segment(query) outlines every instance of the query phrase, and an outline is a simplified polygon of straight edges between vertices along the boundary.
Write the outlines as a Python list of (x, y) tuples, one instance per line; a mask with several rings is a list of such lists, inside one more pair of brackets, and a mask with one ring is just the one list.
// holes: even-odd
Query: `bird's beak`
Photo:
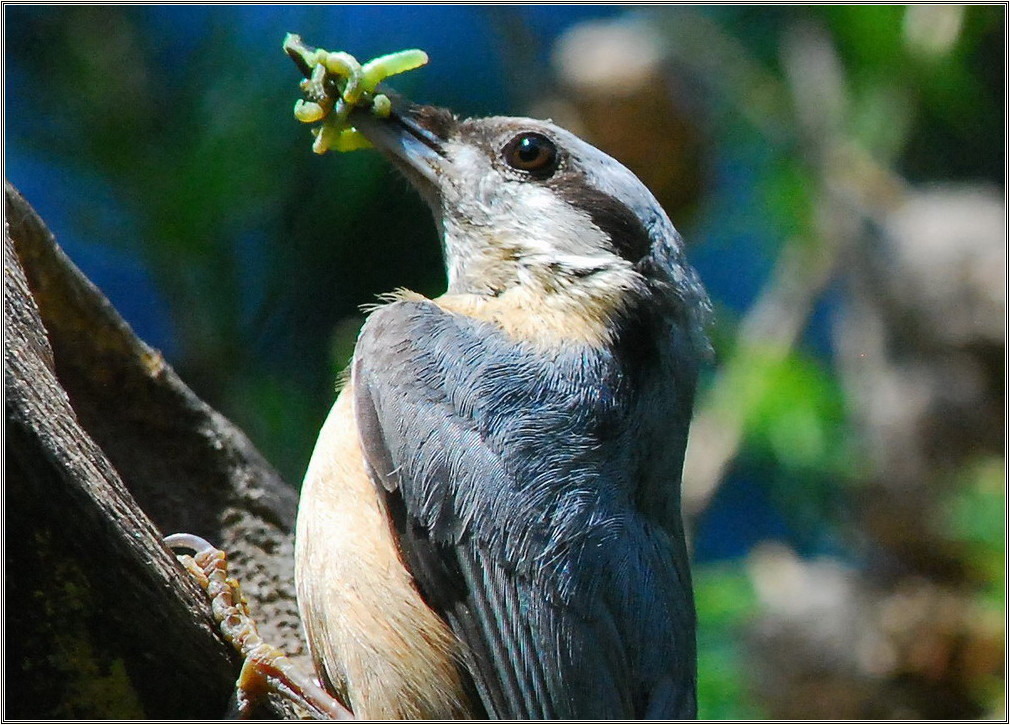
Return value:
[(399, 97), (393, 97), (391, 114), (385, 118), (380, 118), (365, 110), (356, 110), (352, 115), (353, 124), (378, 149), (391, 160), (424, 198), (432, 205), (437, 201), (440, 188), (452, 174), (451, 164), (445, 153), (445, 147), (456, 121), (449, 111), (437, 107), (414, 104)]

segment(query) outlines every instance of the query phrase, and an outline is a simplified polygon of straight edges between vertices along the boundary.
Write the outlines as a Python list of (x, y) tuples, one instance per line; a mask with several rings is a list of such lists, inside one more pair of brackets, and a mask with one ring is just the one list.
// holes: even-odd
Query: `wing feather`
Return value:
[[(653, 645), (642, 632), (653, 629), (664, 642), (666, 630), (693, 627), (690, 594), (669, 589), (682, 586), (665, 533), (646, 528), (627, 508), (619, 486), (597, 472), (605, 467), (597, 442), (585, 434), (583, 387), (577, 381), (554, 379), (534, 356), (474, 333), (474, 322), (444, 312), (431, 302), (397, 302), (373, 313), (360, 336), (353, 367), (356, 417), (369, 472), (388, 498), (402, 554), (429, 606), (438, 611), (465, 644), (474, 684), (489, 717), (516, 719), (641, 717), (646, 711), (651, 686), (693, 659), (693, 639), (677, 653)], [(659, 553), (647, 562), (620, 563), (651, 547)], [(634, 602), (646, 584), (658, 602)], [(658, 651), (653, 661), (632, 651), (636, 647)], [(687, 597), (688, 607), (664, 602)]]

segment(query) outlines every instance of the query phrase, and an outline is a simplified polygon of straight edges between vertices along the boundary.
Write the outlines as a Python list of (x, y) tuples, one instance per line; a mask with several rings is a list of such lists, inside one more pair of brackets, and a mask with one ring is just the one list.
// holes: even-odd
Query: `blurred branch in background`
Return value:
[[(847, 102), (842, 65), (823, 29), (806, 24), (788, 29), (782, 47), (785, 78), (781, 82), (754, 69), (744, 50), (721, 30), (700, 17), (681, 17), (671, 44), (703, 68), (720, 67), (721, 77), (753, 82), (762, 89), (755, 104), (746, 103), (750, 97), (737, 88), (725, 89), (732, 99), (741, 101), (747, 116), (774, 143), (772, 129), (793, 128), (806, 163), (807, 188), (811, 200), (812, 234), (786, 240), (772, 274), (754, 304), (740, 321), (732, 351), (698, 404), (685, 466), (683, 490), (685, 518), (695, 521), (702, 516), (742, 445), (749, 414), (746, 400), (759, 400), (775, 392), (770, 389), (741, 391), (749, 384), (768, 385), (769, 377), (750, 374), (755, 366), (773, 367), (785, 361), (807, 326), (816, 303), (834, 277), (839, 259), (863, 232), (862, 224), (879, 219), (901, 194), (905, 183), (889, 170), (876, 165), (843, 131)], [(706, 38), (719, 55), (713, 59), (696, 41), (688, 49), (677, 44), (681, 38)], [(774, 112), (761, 107), (769, 96), (778, 99)], [(793, 108), (795, 119), (785, 118), (783, 108)]]

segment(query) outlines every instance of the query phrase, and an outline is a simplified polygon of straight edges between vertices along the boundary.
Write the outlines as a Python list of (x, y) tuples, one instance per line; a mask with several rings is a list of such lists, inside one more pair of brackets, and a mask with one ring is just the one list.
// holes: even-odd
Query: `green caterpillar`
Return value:
[(299, 35), (287, 33), (282, 47), (307, 77), (299, 84), (306, 97), (297, 101), (294, 108), (294, 117), (305, 123), (323, 122), (312, 130), (315, 137), (313, 152), (321, 154), (329, 150), (348, 151), (370, 147), (371, 143), (351, 125), (348, 118), (352, 107), (368, 108), (378, 117), (387, 117), (391, 109), (390, 99), (382, 93), (375, 93), (376, 86), (388, 77), (420, 67), (428, 62), (428, 56), (423, 50), (411, 49), (380, 56), (362, 64), (346, 52), (332, 52), (305, 45)]

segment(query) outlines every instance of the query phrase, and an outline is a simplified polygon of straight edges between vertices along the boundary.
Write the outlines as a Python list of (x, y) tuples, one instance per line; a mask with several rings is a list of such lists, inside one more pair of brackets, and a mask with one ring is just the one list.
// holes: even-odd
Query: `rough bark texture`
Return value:
[[(142, 343), (99, 291), (71, 263), (26, 201), (8, 184), (4, 243), (6, 450), (6, 718), (212, 718), (224, 715), (237, 672), (238, 658), (218, 636), (204, 596), (161, 543), (162, 536), (179, 531), (199, 534), (227, 551), (267, 640), (298, 656), (304, 651), (294, 598), (292, 536), (297, 496), (232, 424), (197, 398), (156, 351)], [(291, 715), (282, 703), (273, 701), (260, 715)]]

